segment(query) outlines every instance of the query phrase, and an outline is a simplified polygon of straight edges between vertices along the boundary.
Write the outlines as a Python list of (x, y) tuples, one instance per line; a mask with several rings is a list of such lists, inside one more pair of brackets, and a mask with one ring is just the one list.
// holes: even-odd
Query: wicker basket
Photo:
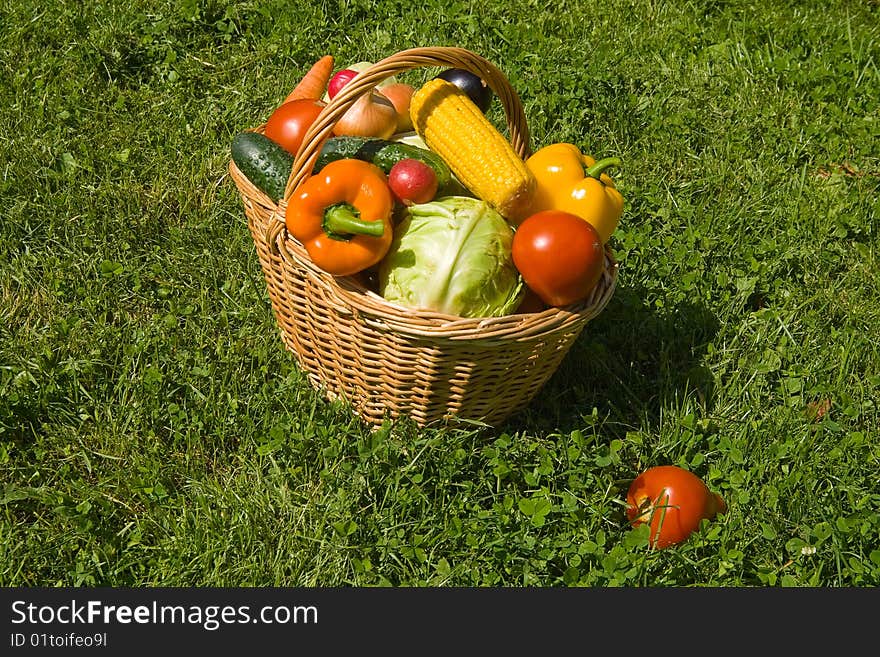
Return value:
[[(311, 126), (295, 159), (283, 199), (277, 205), (244, 177), (232, 161), (228, 167), (241, 196), (281, 337), (312, 384), (329, 399), (343, 399), (367, 422), (374, 425), (406, 415), (422, 426), (455, 418), (495, 425), (527, 405), (556, 369), (588, 321), (600, 313), (614, 292), (618, 268), (610, 249), (606, 249), (605, 269), (598, 285), (585, 301), (563, 308), (552, 308), (536, 313), (474, 319), (406, 309), (387, 302), (353, 277), (333, 277), (314, 266), (302, 245), (287, 234), (284, 224), (286, 201), (311, 172), (324, 140), (330, 136), (334, 125), (358, 98), (387, 77), (414, 68), (435, 66), (464, 68), (484, 78), (504, 106), (510, 143), (524, 160), (530, 153), (528, 129), (520, 100), (500, 70), (485, 59), (463, 48), (427, 47), (401, 51), (370, 66), (339, 92)], [(264, 125), (253, 129), (262, 133)]]

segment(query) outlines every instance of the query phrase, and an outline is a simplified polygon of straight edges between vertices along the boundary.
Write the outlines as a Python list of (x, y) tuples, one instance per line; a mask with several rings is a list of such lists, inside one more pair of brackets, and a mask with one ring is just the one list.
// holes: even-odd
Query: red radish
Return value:
[(412, 158), (405, 158), (393, 165), (388, 174), (388, 184), (396, 199), (405, 205), (424, 203), (432, 200), (437, 192), (438, 186), (438, 181), (435, 171), (422, 161)]
[(330, 99), (334, 98), (337, 93), (357, 75), (359, 72), (352, 69), (342, 69), (332, 76), (329, 81), (327, 87), (327, 94)]

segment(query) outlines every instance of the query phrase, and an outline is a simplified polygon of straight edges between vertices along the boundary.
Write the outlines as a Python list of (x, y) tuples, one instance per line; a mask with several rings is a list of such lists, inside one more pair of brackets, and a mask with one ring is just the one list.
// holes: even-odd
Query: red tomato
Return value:
[(284, 103), (275, 109), (267, 121), (265, 128), (265, 136), (281, 146), (293, 155), (296, 155), (301, 145), (306, 132), (326, 105), (323, 101), (311, 99), (298, 99)]
[(627, 495), (627, 516), (635, 527), (643, 523), (650, 523), (650, 545), (655, 548), (662, 548), (682, 542), (698, 529), (703, 518), (710, 519), (727, 510), (726, 503), (720, 495), (711, 492), (698, 476), (677, 466), (665, 465), (650, 468), (641, 473), (630, 485)]
[(531, 215), (524, 220), (515, 231), (512, 244), (512, 255), (514, 263), (526, 284), (533, 291), (549, 306), (564, 306), (586, 298), (600, 279), (604, 266), (604, 250), (601, 238), (593, 226), (574, 214), (556, 210), (546, 210)]

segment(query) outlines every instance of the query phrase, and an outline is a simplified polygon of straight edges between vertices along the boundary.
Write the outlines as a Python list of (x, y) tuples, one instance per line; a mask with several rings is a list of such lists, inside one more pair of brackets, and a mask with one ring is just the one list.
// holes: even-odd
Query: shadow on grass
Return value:
[(558, 369), (528, 407), (508, 419), (500, 430), (538, 432), (557, 431), (568, 432), (593, 423), (584, 416), (591, 416), (595, 407), (605, 432), (620, 438), (628, 431), (658, 421), (663, 407), (689, 395), (695, 395), (703, 405), (710, 407), (713, 394), (713, 378), (710, 371), (700, 364), (707, 345), (717, 333), (719, 326), (716, 317), (699, 303), (687, 302), (668, 309), (659, 310), (644, 304), (645, 291), (638, 288), (618, 288), (604, 311), (587, 325)]

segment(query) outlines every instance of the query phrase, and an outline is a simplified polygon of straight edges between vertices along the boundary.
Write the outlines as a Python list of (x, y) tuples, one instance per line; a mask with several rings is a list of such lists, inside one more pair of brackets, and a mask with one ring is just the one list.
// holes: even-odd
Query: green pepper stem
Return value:
[(598, 161), (586, 170), (586, 175), (594, 178), (599, 179), (601, 175), (607, 168), (614, 167), (616, 168), (622, 165), (621, 159), (617, 157), (608, 157)]
[(364, 235), (374, 237), (381, 237), (384, 233), (384, 223), (380, 221), (363, 221), (354, 207), (345, 203), (341, 203), (326, 208), (324, 214), (323, 229), (329, 234), (341, 236), (350, 235)]

